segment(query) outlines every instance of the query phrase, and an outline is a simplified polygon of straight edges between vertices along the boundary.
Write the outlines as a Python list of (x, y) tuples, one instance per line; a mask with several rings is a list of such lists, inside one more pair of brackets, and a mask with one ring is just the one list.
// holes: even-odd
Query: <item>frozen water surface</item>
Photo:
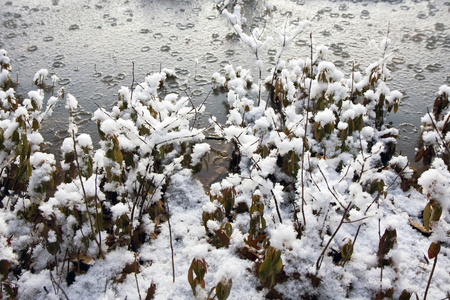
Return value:
[[(95, 131), (95, 126), (87, 120), (98, 105), (108, 108), (116, 101), (118, 88), (123, 85), (130, 86), (132, 78), (132, 63), (135, 62), (134, 75), (138, 83), (147, 74), (162, 68), (174, 69), (178, 77), (165, 86), (172, 92), (191, 95), (197, 105), (205, 99), (211, 89), (211, 75), (229, 63), (253, 68), (253, 75), (257, 76), (253, 57), (237, 38), (211, 0), (159, 1), (129, 0), (125, 1), (55, 0), (16, 0), (8, 1), (2, 0), (0, 20), (0, 47), (7, 50), (12, 61), (14, 80), (19, 79), (18, 93), (24, 95), (33, 88), (32, 79), (37, 70), (45, 68), (60, 78), (59, 84), (79, 99), (82, 108), (76, 119), (86, 131)], [(396, 50), (390, 66), (392, 71), (389, 88), (400, 90), (405, 96), (398, 114), (388, 117), (400, 130), (399, 149), (412, 158), (419, 131), (420, 118), (432, 104), (437, 90), (441, 85), (450, 83), (450, 40), (448, 19), (450, 2), (410, 0), (375, 1), (273, 0), (274, 10), (268, 13), (261, 1), (246, 1), (242, 13), (247, 18), (248, 26), (264, 27), (268, 36), (272, 35), (274, 29), (287, 20), (294, 23), (307, 19), (311, 21), (314, 47), (323, 44), (329, 47), (328, 57), (340, 69), (349, 74), (354, 63), (355, 70), (362, 70), (381, 55), (367, 46), (369, 39), (381, 40), (388, 32)], [(65, 135), (66, 113), (61, 106), (43, 132), (59, 141)], [(309, 34), (305, 32), (297, 37), (293, 45), (283, 58), (309, 58)], [(226, 110), (223, 104), (226, 96), (212, 92), (207, 101), (207, 111), (224, 121)], [(267, 72), (272, 66), (277, 49), (274, 45), (266, 50), (263, 69)], [(199, 124), (206, 126), (209, 114), (205, 114)]]

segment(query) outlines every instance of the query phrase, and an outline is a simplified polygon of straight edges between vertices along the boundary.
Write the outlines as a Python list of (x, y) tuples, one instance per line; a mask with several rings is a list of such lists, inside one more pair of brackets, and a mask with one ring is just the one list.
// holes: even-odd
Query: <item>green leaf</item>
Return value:
[(282, 260), (280, 256), (281, 256), (281, 251), (279, 250), (276, 252), (280, 254), (278, 256), (277, 254), (277, 259), (273, 261), (275, 261), (276, 262), (273, 268), (274, 269), (274, 273), (276, 274), (280, 273), (283, 267), (283, 265)]
[(39, 129), (39, 122), (35, 119), (33, 119), (32, 124), (32, 128), (35, 132), (36, 131)]
[(226, 300), (229, 296), (232, 286), (232, 280), (230, 279), (229, 278), (226, 282), (223, 280), (218, 283), (216, 287), (216, 295), (218, 299), (219, 300)]
[(357, 123), (357, 127), (360, 132), (364, 126), (364, 123), (362, 115), (359, 118), (358, 116)]
[(196, 282), (194, 281), (193, 274), (193, 267), (195, 259), (193, 259), (193, 260), (190, 267), (188, 271), (188, 281), (190, 285), (193, 292), (194, 296), (196, 295)]
[(98, 133), (101, 140), (105, 141), (106, 139), (106, 135), (100, 128), (100, 122), (98, 122), (97, 125)]
[(394, 105), (394, 113), (397, 113), (399, 106), (399, 105), (397, 101)]
[(48, 252), (52, 255), (56, 255), (60, 249), (60, 246), (58, 242), (54, 242), (52, 243), (47, 243), (46, 248)]
[(270, 260), (267, 256), (266, 258), (260, 266), (259, 269), (259, 275), (262, 282), (265, 282), (272, 272), (272, 265)]
[(348, 242), (342, 246), (341, 252), (342, 260), (344, 261), (348, 261), (350, 258), (353, 252), (353, 247), (352, 240), (348, 238)]
[(442, 207), (440, 203), (436, 201), (432, 201), (432, 203), (431, 204), (433, 209), (431, 215), (431, 221), (439, 221), (440, 218), (442, 214)]
[(259, 271), (259, 275), (262, 282), (265, 283), (270, 275), (271, 281), (270, 285), (273, 286), (275, 282), (276, 275), (282, 271), (283, 265), (281, 257), (281, 250), (276, 250), (272, 247), (269, 247), (266, 252), (265, 260), (260, 266)]
[(226, 234), (230, 237), (231, 237), (233, 231), (232, 229), (232, 225), (228, 222), (224, 224), (223, 227), (225, 228), (223, 228)]
[(206, 263), (204, 259), (202, 260), (198, 259), (194, 259), (193, 262), (193, 270), (196, 275), (201, 283), (202, 283), (202, 287), (204, 288), (204, 277), (207, 272), (206, 265)]
[(265, 145), (264, 145), (262, 150), (262, 154), (263, 158), (267, 157), (270, 153), (270, 152), (267, 146)]
[(114, 159), (117, 163), (121, 164), (123, 161), (123, 157), (122, 153), (119, 149), (115, 147), (114, 150)]
[(325, 125), (324, 130), (326, 134), (331, 134), (334, 128), (333, 124), (331, 123), (329, 123)]

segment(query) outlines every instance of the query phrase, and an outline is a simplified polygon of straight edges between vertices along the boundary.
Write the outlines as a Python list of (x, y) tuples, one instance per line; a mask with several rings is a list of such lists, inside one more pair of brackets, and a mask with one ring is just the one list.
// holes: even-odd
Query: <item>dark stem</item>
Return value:
[(441, 140), (443, 144), (443, 146), (447, 152), (448, 153), (450, 153), (449, 148), (448, 150), (447, 144), (442, 136), (440, 131), (438, 129), (430, 113), (428, 107), (427, 109), (427, 113), (432, 123), (434, 129), (438, 135)]
[[(82, 179), (81, 170), (79, 163), (78, 154), (77, 155), (76, 145), (75, 132), (72, 128), (72, 138), (74, 145), (74, 151), (76, 166), (77, 164), (78, 175), (82, 189), (83, 193), (86, 210), (88, 217), (93, 237), (99, 249), (101, 258), (105, 258), (100, 244), (96, 237), (93, 223), (91, 214), (89, 209), (88, 202), (88, 198), (85, 189), (84, 184)], [(70, 113), (72, 116), (72, 112), (70, 108)]]
[(305, 129), (303, 143), (302, 159), (301, 170), (301, 177), (302, 193), (301, 195), (302, 199), (301, 212), (302, 210), (303, 225), (306, 226), (306, 219), (304, 209), (305, 204), (304, 189), (304, 162), (305, 154), (307, 143), (307, 133), (309, 118), (309, 109), (311, 97), (311, 92), (313, 76), (313, 50), (312, 37), (312, 33), (310, 33), (310, 59), (311, 63), (310, 70), (310, 80), (308, 98), (307, 102), (306, 111)]
[(281, 224), (282, 222), (283, 224), (279, 209), (277, 199), (272, 189), (271, 192), (274, 199), (277, 213), (278, 216)]
[(136, 283), (138, 293), (139, 297), (139, 300), (142, 300), (140, 292), (140, 290), (138, 282), (137, 275), (139, 263), (137, 259), (137, 254), (135, 254), (135, 270), (134, 275)]
[(172, 238), (172, 233), (170, 219), (170, 213), (168, 200), (167, 198), (166, 204), (167, 210), (167, 214), (169, 230), (170, 244), (171, 252), (172, 266), (173, 282), (175, 282), (175, 271), (174, 258), (174, 254)]
[(424, 300), (428, 299), (427, 298), (427, 295), (433, 274), (437, 263), (438, 254), (437, 256), (436, 254), (436, 258), (435, 256), (433, 266), (432, 268), (429, 279), (428, 280), (427, 285), (424, 296)]
[(61, 291), (67, 300), (69, 300), (69, 299), (66, 293), (56, 281), (53, 276), (51, 272), (50, 270), (50, 272), (51, 282), (57, 286), (59, 291), (60, 289)]
[(134, 62), (132, 62), (132, 81), (131, 86), (130, 90), (131, 88), (130, 103), (131, 101), (133, 96), (134, 84), (135, 80), (134, 73)]
[(338, 226), (331, 237), (326, 245), (322, 251), (316, 263), (316, 270), (319, 270), (324, 256), (327, 249), (331, 242), (332, 241), (342, 225), (349, 209), (350, 209), (352, 202), (350, 202), (346, 208), (344, 212), (340, 222)]
[(95, 205), (97, 229), (98, 230), (99, 242), (101, 246), (101, 231), (99, 218), (98, 205), (99, 202), (97, 202), (98, 198), (98, 192), (97, 187), (98, 187), (97, 183), (98, 175), (98, 170), (96, 170), (95, 183), (95, 195), (94, 197)]
[(331, 189), (326, 178), (319, 165), (317, 165), (318, 168), (322, 176), (325, 181), (326, 184), (329, 191), (339, 204), (341, 207), (345, 209), (345, 207), (340, 201), (337, 196)]

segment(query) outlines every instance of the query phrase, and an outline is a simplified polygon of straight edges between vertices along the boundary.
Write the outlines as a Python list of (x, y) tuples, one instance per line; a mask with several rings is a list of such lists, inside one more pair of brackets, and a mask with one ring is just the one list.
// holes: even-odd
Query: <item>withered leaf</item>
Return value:
[(431, 244), (428, 250), (428, 257), (431, 259), (436, 258), (440, 251), (440, 242), (435, 242), (437, 243), (431, 243)]
[(385, 230), (385, 231), (379, 242), (379, 248), (377, 254), (379, 261), (379, 265), (381, 266), (386, 265), (385, 258), (389, 251), (393, 248), (396, 243), (397, 237), (397, 233), (395, 229), (389, 229), (389, 228)]
[(411, 219), (413, 218), (409, 218), (409, 222), (411, 226), (412, 226), (423, 233), (427, 235), (431, 234), (432, 232), (431, 230), (427, 230), (424, 226), (419, 223), (416, 222)]
[(214, 232), (219, 239), (222, 245), (228, 248), (228, 247), (230, 243), (230, 238), (225, 232), (223, 229), (218, 229), (220, 230), (215, 230)]

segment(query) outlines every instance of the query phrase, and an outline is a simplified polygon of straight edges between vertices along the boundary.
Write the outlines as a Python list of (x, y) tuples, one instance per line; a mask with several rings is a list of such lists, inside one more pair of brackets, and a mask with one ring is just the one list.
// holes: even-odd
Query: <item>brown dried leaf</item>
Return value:
[(154, 299), (155, 294), (156, 290), (156, 285), (152, 282), (150, 286), (147, 291), (147, 295), (145, 299), (146, 300), (150, 300)]
[(222, 245), (224, 245), (227, 249), (230, 243), (230, 238), (225, 232), (223, 229), (218, 229), (220, 230), (215, 230), (214, 232), (219, 239)]
[(419, 223), (416, 222), (411, 219), (413, 218), (409, 218), (409, 222), (411, 226), (412, 226), (423, 233), (428, 235), (432, 233), (432, 230), (427, 230), (424, 226)]
[(385, 258), (389, 251), (393, 248), (396, 243), (397, 239), (397, 233), (395, 229), (389, 229), (389, 228), (385, 230), (385, 231), (379, 242), (379, 248), (377, 254), (379, 261), (379, 265), (382, 266), (390, 263), (385, 261)]
[(123, 283), (127, 275), (135, 272), (136, 273), (140, 273), (140, 266), (138, 261), (136, 259), (134, 262), (126, 265), (123, 270), (121, 274), (122, 274), (120, 278), (115, 282), (119, 283)]
[(431, 259), (436, 258), (440, 251), (440, 242), (436, 242), (438, 243), (431, 243), (431, 244), (428, 250), (428, 257)]

